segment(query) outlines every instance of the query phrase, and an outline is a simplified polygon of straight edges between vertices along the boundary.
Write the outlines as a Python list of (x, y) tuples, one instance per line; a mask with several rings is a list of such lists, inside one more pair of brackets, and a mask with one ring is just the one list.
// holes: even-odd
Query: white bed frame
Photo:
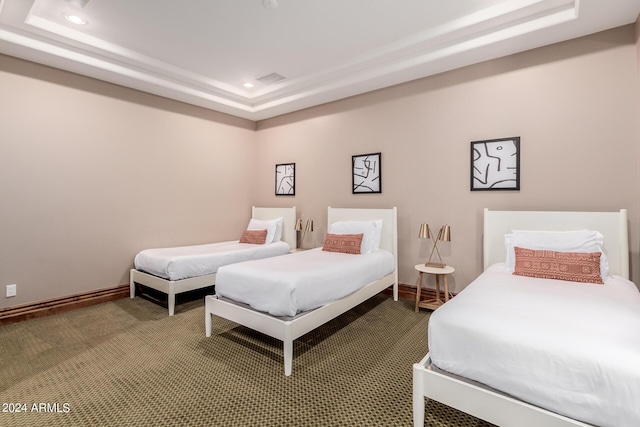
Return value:
[[(135, 298), (135, 284), (137, 283), (167, 294), (168, 296), (168, 306), (169, 316), (173, 316), (175, 309), (175, 298), (176, 294), (212, 286), (215, 284), (216, 273), (212, 274), (178, 280), (169, 280), (134, 269), (130, 269), (130, 298)], [(269, 220), (283, 217), (283, 228), (281, 240), (286, 242), (290, 246), (291, 250), (295, 250), (297, 246), (297, 234), (295, 229), (296, 217), (296, 206), (288, 208), (272, 208), (258, 207), (252, 206), (252, 218), (263, 220)]]
[[(550, 427), (589, 426), (588, 424), (554, 413), (464, 379), (435, 370), (428, 354), (420, 362), (413, 365), (413, 411), (414, 427), (424, 427), (425, 397), (439, 402), (481, 419), (500, 426), (537, 427), (541, 426)], [(629, 278), (629, 258), (627, 212), (623, 209), (618, 212), (546, 212), (524, 211), (491, 211), (485, 208), (484, 213), (483, 265), (485, 269), (492, 264), (505, 261), (506, 249), (504, 243), (504, 234), (510, 233), (512, 229), (561, 231), (586, 229), (600, 231), (604, 237), (604, 248), (609, 264), (610, 273)]]
[(349, 296), (289, 320), (285, 320), (229, 302), (219, 299), (214, 295), (205, 297), (205, 316), (206, 336), (210, 337), (212, 333), (212, 319), (214, 315), (222, 317), (283, 341), (284, 365), (285, 376), (290, 376), (292, 371), (293, 347), (293, 341), (303, 335), (315, 329), (384, 290), (393, 284), (394, 301), (398, 299), (397, 239), (397, 211), (395, 207), (391, 209), (342, 209), (328, 207), (328, 225), (338, 221), (355, 220), (383, 220), (382, 238), (380, 248), (392, 252), (394, 256), (395, 268), (393, 273), (375, 282), (369, 284)]

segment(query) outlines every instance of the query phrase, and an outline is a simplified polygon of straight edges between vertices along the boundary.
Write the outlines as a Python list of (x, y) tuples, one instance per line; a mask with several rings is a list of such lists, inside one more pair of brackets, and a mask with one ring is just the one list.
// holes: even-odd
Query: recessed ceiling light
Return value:
[(74, 24), (81, 25), (85, 25), (89, 22), (88, 21), (76, 15), (69, 15), (65, 14), (64, 17), (66, 20)]
[(247, 82), (243, 83), (243, 85), (245, 88), (253, 88), (254, 86), (254, 84), (250, 82)]

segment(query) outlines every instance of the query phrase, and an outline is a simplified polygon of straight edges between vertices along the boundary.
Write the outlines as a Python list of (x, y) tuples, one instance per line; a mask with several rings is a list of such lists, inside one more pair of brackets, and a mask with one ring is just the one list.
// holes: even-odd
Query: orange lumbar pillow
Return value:
[(515, 266), (513, 274), (522, 276), (561, 280), (586, 283), (603, 284), (600, 268), (600, 252), (562, 252), (547, 250), (536, 250), (517, 247), (514, 247), (515, 255)]
[(325, 251), (352, 254), (361, 254), (361, 245), (363, 237), (363, 234), (331, 234), (327, 233), (322, 250)]
[(245, 230), (241, 235), (239, 243), (261, 244), (265, 243), (267, 235), (267, 229), (262, 230)]

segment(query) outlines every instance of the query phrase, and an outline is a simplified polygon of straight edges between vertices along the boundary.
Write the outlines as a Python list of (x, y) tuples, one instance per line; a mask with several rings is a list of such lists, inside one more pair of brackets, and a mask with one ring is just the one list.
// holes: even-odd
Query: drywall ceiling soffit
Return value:
[[(263, 7), (263, 0), (25, 0), (0, 0), (0, 52), (6, 54), (252, 120), (260, 120), (468, 65), (635, 22), (640, 10), (640, 0), (474, 0), (458, 1), (424, 0), (277, 0), (278, 8)], [(75, 14), (87, 20), (87, 25), (75, 25), (65, 20), (65, 14)], [(282, 75), (284, 79), (273, 82), (272, 73)], [(255, 86), (249, 89), (242, 86), (247, 81)]]

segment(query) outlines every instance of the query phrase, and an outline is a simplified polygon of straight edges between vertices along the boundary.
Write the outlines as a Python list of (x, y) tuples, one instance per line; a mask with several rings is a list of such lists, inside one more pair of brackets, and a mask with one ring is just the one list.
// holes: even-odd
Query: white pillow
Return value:
[(284, 218), (280, 217), (275, 219), (272, 221), (276, 221), (276, 230), (273, 238), (273, 242), (277, 242), (281, 241), (282, 236), (283, 224), (283, 219)]
[(513, 230), (513, 233), (505, 235), (505, 244), (507, 252), (505, 264), (507, 269), (513, 271), (515, 263), (515, 252), (513, 248), (516, 246), (536, 250), (550, 250), (562, 252), (601, 252), (600, 265), (600, 269), (603, 282), (609, 275), (609, 271), (607, 259), (602, 249), (604, 244), (604, 239), (602, 234), (596, 231), (585, 230), (573, 231), (535, 231)]
[(277, 220), (270, 220), (266, 221), (262, 220), (258, 220), (252, 217), (248, 225), (247, 230), (262, 230), (267, 229), (267, 235), (265, 240), (265, 244), (268, 244), (274, 242), (274, 238), (276, 233), (277, 225)]
[(382, 234), (383, 220), (375, 220), (374, 223), (375, 232), (374, 236), (373, 245), (373, 251), (375, 251), (379, 250), (381, 241)]
[(329, 227), (328, 233), (333, 234), (363, 234), (363, 237), (360, 250), (361, 254), (370, 253), (379, 249), (381, 239), (382, 225), (382, 220), (370, 221), (342, 221), (333, 223)]

